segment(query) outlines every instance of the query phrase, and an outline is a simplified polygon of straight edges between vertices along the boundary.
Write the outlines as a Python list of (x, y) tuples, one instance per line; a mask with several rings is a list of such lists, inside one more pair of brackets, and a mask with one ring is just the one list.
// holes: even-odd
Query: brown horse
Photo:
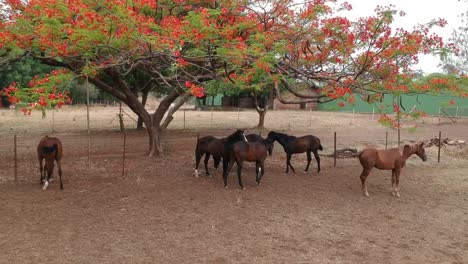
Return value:
[[(38, 145), (37, 149), (40, 171), (40, 184), (44, 183), (43, 190), (47, 189), (49, 182), (52, 177), (54, 166), (54, 159), (57, 163), (60, 183), (60, 189), (63, 190), (61, 160), (63, 153), (62, 143), (58, 138), (54, 137), (44, 136), (41, 140)], [(45, 163), (43, 168), (42, 162), (45, 158)]]
[(371, 148), (364, 149), (359, 155), (359, 159), (362, 166), (363, 170), (360, 176), (362, 185), (363, 194), (368, 197), (369, 196), (365, 182), (372, 168), (376, 168), (382, 170), (392, 170), (392, 195), (400, 198), (399, 189), (399, 181), (401, 169), (404, 167), (407, 159), (414, 154), (418, 155), (423, 161), (427, 160), (423, 143), (419, 143), (421, 144), (407, 145), (401, 148), (394, 148), (386, 150)]
[(311, 153), (313, 153), (316, 159), (318, 168), (317, 169), (317, 173), (321, 172), (320, 171), (320, 158), (317, 150), (323, 150), (320, 139), (312, 135), (308, 135), (300, 137), (291, 136), (286, 134), (272, 131), (268, 135), (267, 140), (272, 142), (277, 141), (282, 145), (285, 152), (287, 156), (286, 163), (286, 169), (285, 173), (289, 173), (289, 167), (295, 174), (295, 169), (291, 164), (291, 160), (292, 154), (302, 153), (307, 152), (307, 165), (304, 172), (307, 172), (309, 168), (312, 157), (311, 158)]
[(235, 161), (237, 165), (237, 171), (239, 184), (242, 190), (246, 189), (243, 185), (241, 176), (242, 168), (244, 161), (252, 162), (256, 162), (256, 179), (257, 185), (260, 185), (261, 179), (263, 176), (265, 171), (264, 166), (264, 162), (268, 155), (267, 152), (271, 149), (271, 145), (273, 145), (273, 142), (268, 140), (264, 140), (256, 142), (247, 142), (241, 141), (234, 144), (230, 147), (229, 167), (227, 169), (227, 161), (223, 165), (223, 175), (224, 185), (227, 189), (227, 178)]
[[(265, 142), (266, 138), (265, 140), (261, 135), (255, 134), (250, 134), (246, 135), (248, 142)], [(269, 156), (272, 156), (272, 152), (273, 150), (274, 144), (267, 144), (269, 145), (268, 152)]]
[(212, 136), (207, 136), (200, 138), (197, 133), (197, 141), (195, 151), (196, 162), (195, 171), (195, 177), (198, 177), (200, 173), (198, 169), (200, 161), (203, 155), (205, 155), (205, 159), (204, 162), (206, 175), (210, 177), (210, 173), (208, 169), (208, 162), (211, 155), (213, 156), (214, 163), (214, 167), (217, 169), (219, 165), (221, 158), (223, 158), (225, 154), (225, 146), (226, 142), (230, 141), (234, 142), (241, 141), (247, 141), (247, 138), (245, 137), (244, 130), (237, 129), (234, 133), (225, 138), (218, 139)]

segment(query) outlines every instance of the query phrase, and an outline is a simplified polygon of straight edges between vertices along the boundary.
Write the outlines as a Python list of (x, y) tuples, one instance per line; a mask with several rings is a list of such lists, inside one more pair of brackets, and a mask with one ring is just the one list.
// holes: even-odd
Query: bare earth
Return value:
[[(122, 135), (114, 118), (118, 110), (113, 107), (94, 107), (91, 113), (91, 162), (88, 167), (88, 144), (85, 108), (67, 108), (41, 121), (39, 112), (28, 118), (9, 110), (0, 110), (0, 263), (468, 263), (468, 146), (442, 148), (441, 163), (437, 163), (437, 147), (428, 148), (429, 159), (425, 164), (418, 157), (411, 157), (403, 171), (400, 186), (401, 199), (390, 196), (390, 171), (373, 170), (368, 179), (369, 199), (361, 195), (359, 175), (362, 169), (357, 159), (339, 159), (334, 169), (332, 158), (322, 156), (322, 171), (317, 175), (315, 159), (309, 173), (303, 173), (306, 163), (305, 154), (294, 155), (292, 161), (298, 173), (285, 175), (285, 155), (280, 145), (276, 144), (273, 155), (267, 159), (265, 175), (259, 188), (255, 184), (253, 163), (244, 167), (243, 177), (247, 190), (240, 191), (235, 173), (230, 174), (228, 190), (223, 188), (221, 172), (212, 169), (213, 177), (194, 178), (194, 150), (197, 133), (204, 135), (227, 136), (237, 127), (254, 127), (257, 115), (253, 112), (209, 112), (187, 111), (184, 131), (183, 112), (178, 112), (165, 141), (166, 156), (150, 160), (145, 157), (147, 138), (144, 131), (128, 130), (124, 177), (122, 174)], [(333, 149), (333, 132), (337, 131), (338, 147), (384, 146), (386, 129), (371, 120), (372, 116), (316, 112), (282, 111), (267, 113), (266, 127), (297, 135), (314, 134), (320, 138), (325, 149), (321, 154), (330, 154)], [(57, 175), (47, 191), (41, 190), (35, 153), (36, 144), (44, 134), (61, 137), (64, 147), (64, 191), (59, 191)], [(468, 121), (463, 119), (453, 126), (446, 121), (440, 126), (434, 117), (415, 133), (402, 132), (403, 141), (430, 139), (443, 130), (443, 137), (468, 141)], [(18, 135), (18, 183), (14, 182), (13, 136)], [(388, 130), (390, 145), (395, 145), (396, 132)], [(132, 128), (133, 122), (127, 115), (126, 126)]]

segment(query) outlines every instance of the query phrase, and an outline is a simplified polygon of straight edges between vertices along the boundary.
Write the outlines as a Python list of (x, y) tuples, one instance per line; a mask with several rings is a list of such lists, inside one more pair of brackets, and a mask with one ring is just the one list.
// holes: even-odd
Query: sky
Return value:
[[(354, 17), (363, 17), (373, 15), (376, 5), (385, 6), (390, 4), (394, 5), (397, 9), (404, 11), (406, 15), (402, 17), (399, 16), (395, 17), (394, 26), (400, 28), (411, 30), (414, 25), (431, 21), (432, 19), (443, 18), (449, 23), (443, 28), (432, 31), (437, 34), (447, 41), (454, 29), (458, 28), (461, 24), (459, 15), (468, 9), (468, 1), (464, 0), (390, 0), (346, 0), (351, 4), (353, 8), (350, 15)], [(426, 73), (441, 72), (442, 70), (437, 65), (440, 61), (437, 56), (427, 55), (419, 55), (419, 63), (414, 69), (420, 69)]]

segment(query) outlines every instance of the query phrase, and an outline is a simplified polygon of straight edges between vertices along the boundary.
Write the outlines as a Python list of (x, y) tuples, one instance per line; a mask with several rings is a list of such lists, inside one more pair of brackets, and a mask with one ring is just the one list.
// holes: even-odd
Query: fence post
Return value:
[(388, 131), (386, 131), (385, 146), (386, 151), (388, 147)]
[(336, 147), (337, 139), (336, 132), (334, 132), (334, 167), (336, 167), (336, 162), (337, 156)]
[(441, 118), (441, 108), (439, 105), (438, 119), (438, 123), (440, 126)]
[(375, 107), (373, 105), (372, 114), (372, 120), (374, 120)]
[(401, 102), (401, 95), (399, 95), (398, 98), (398, 107), (397, 116), (398, 132), (398, 147), (400, 147), (400, 138), (401, 140), (400, 133), (400, 124), (401, 114), (400, 110)]
[(312, 109), (309, 105), (309, 124), (310, 122), (309, 126), (311, 127), (312, 125), (312, 117), (311, 112), (312, 114)]
[(438, 149), (438, 163), (440, 163), (441, 146), (442, 145), (441, 138), (441, 131), (439, 131), (439, 142), (438, 146), (439, 144)]
[(355, 107), (353, 107), (353, 111), (352, 122), (354, 125), (355, 115)]
[(122, 176), (126, 175), (125, 174), (125, 164), (126, 148), (126, 131), (124, 131), (123, 136), (123, 149), (122, 166)]
[(184, 108), (183, 115), (183, 128), (185, 131), (186, 127), (186, 111)]
[(52, 133), (56, 132), (55, 131), (55, 108), (52, 108)]
[(15, 133), (14, 138), (14, 178), (16, 184), (17, 182), (17, 136)]
[(213, 126), (213, 107), (211, 107), (211, 113), (210, 128), (214, 127)]
[(90, 104), (89, 95), (90, 97), (89, 85), (89, 81), (87, 76), (86, 78), (87, 83), (86, 88), (86, 102), (87, 120), (87, 126), (88, 144), (88, 171), (90, 168), (90, 149), (91, 145), (90, 132), (90, 114), (89, 110)]
[(458, 113), (459, 107), (457, 105), (456, 110), (456, 117), (458, 117)]

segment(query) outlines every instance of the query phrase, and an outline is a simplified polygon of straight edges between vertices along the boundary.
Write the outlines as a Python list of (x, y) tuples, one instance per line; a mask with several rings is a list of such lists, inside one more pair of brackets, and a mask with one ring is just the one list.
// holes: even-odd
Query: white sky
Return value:
[[(394, 26), (410, 30), (417, 24), (422, 24), (438, 18), (444, 18), (448, 22), (446, 26), (433, 31), (447, 41), (454, 29), (458, 28), (461, 24), (459, 15), (468, 9), (468, 1), (464, 0), (390, 0), (346, 0), (351, 4), (353, 8), (351, 12), (352, 16), (363, 17), (373, 15), (376, 5), (385, 6), (392, 4), (398, 9), (403, 11), (407, 14), (402, 17), (399, 16), (395, 17)], [(419, 63), (415, 69), (421, 69), (426, 73), (441, 72), (441, 70), (437, 65), (440, 61), (438, 57), (430, 55), (421, 55), (419, 58)]]

